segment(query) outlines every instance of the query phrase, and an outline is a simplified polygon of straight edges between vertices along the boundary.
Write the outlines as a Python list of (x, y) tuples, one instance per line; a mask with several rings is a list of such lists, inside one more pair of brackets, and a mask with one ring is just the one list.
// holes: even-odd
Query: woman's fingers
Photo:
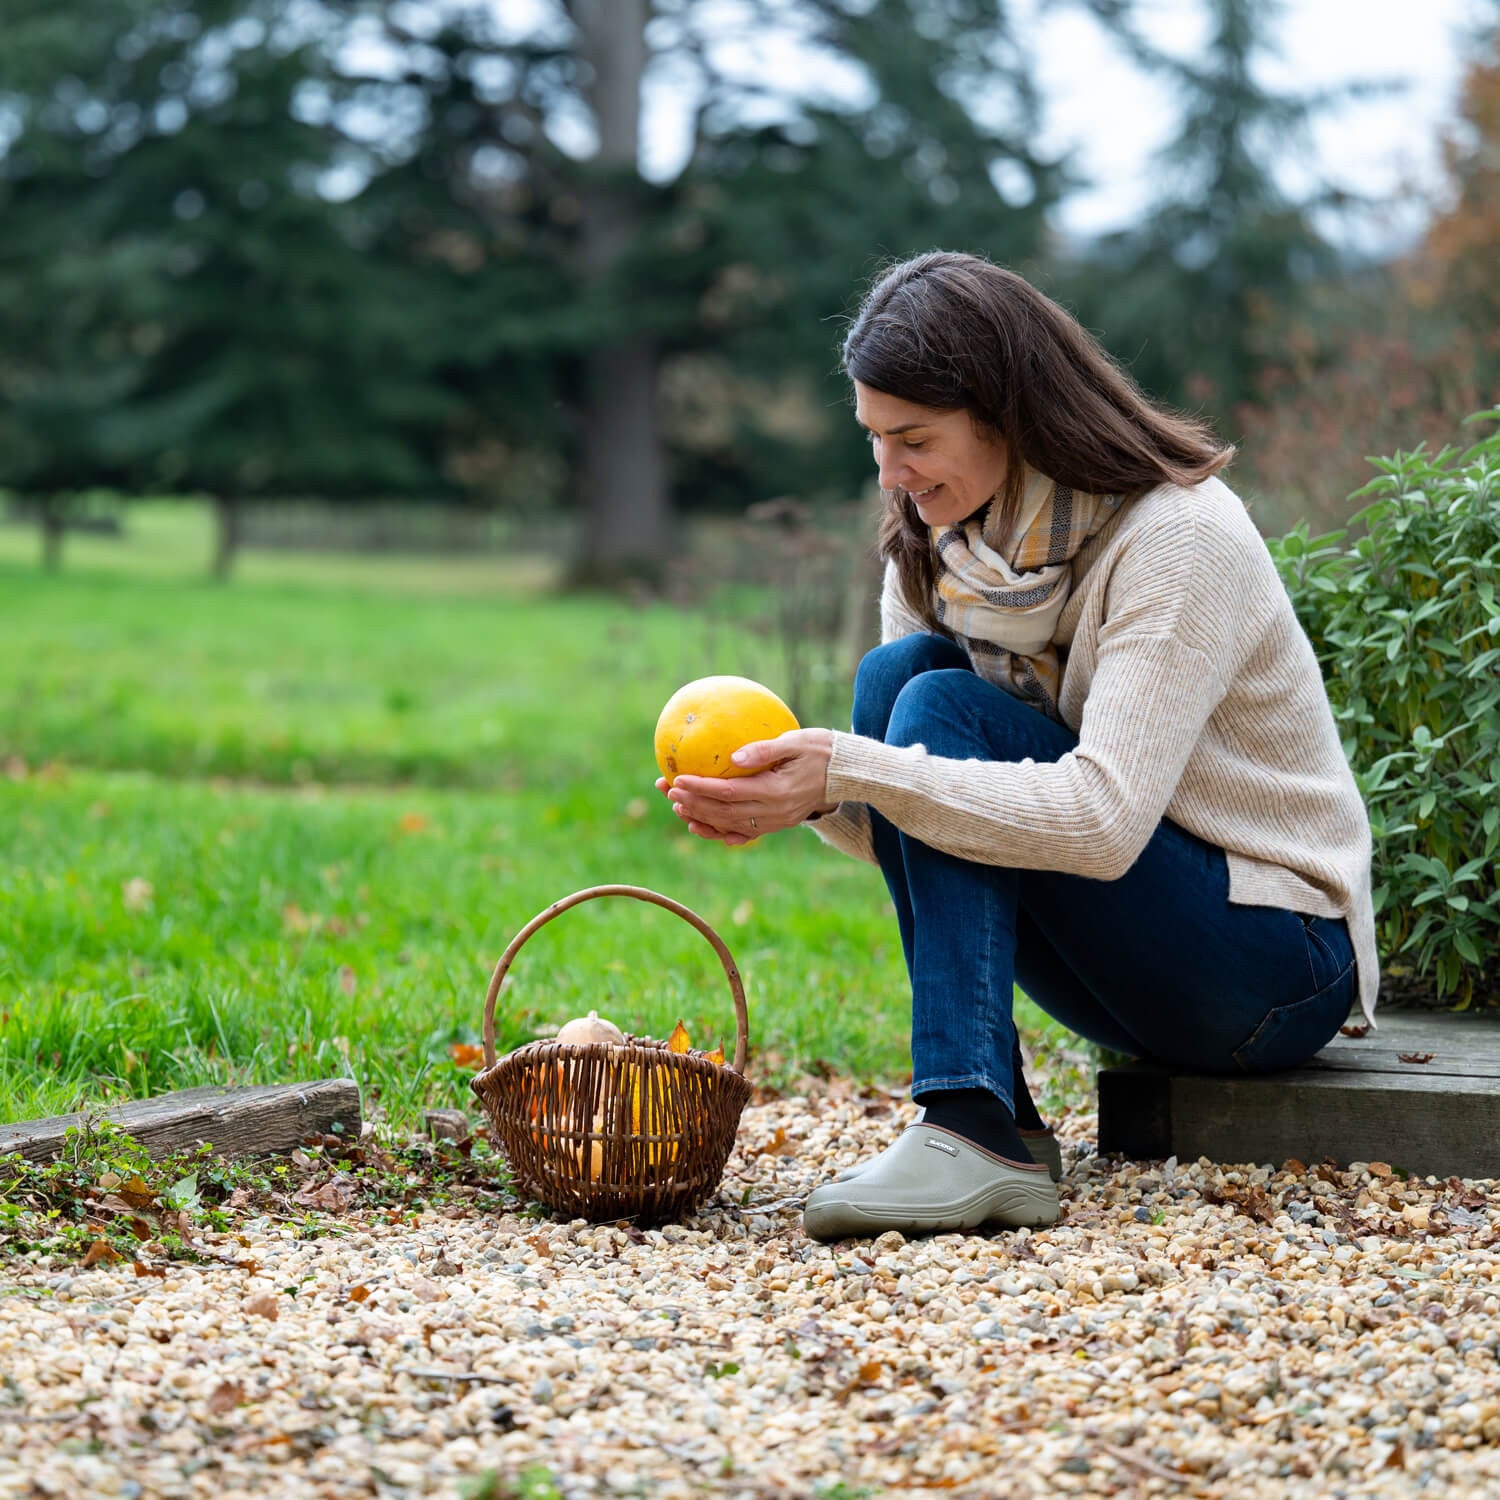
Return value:
[(828, 730), (795, 730), (771, 740), (752, 742), (734, 753), (735, 764), (751, 774), (725, 778), (679, 775), (668, 788), (664, 778), (657, 782), (692, 831), (728, 842), (743, 843), (761, 835), (797, 825), (826, 802), (825, 787), (832, 737)]

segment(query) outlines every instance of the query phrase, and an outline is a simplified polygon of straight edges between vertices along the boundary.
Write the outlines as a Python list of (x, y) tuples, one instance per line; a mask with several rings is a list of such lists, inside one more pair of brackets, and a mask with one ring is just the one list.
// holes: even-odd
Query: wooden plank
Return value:
[(1454, 1079), (1431, 1076), (1394, 1081), (1387, 1075), (1297, 1072), (1275, 1078), (1217, 1079), (1180, 1075), (1171, 1079), (1172, 1147), (1179, 1159), (1279, 1164), (1292, 1157), (1310, 1165), (1329, 1157), (1341, 1166), (1353, 1161), (1381, 1161), (1419, 1176), (1486, 1178), (1500, 1177), (1500, 1080), (1476, 1080), (1456, 1088)]
[(310, 1137), (337, 1133), (357, 1141), (363, 1128), (358, 1083), (346, 1077), (282, 1085), (239, 1087), (208, 1086), (179, 1091), (99, 1110), (0, 1125), (0, 1155), (18, 1153), (30, 1160), (46, 1160), (64, 1149), (67, 1129), (106, 1119), (132, 1135), (158, 1157), (204, 1142), (226, 1155), (290, 1151)]
[[(1378, 1028), (1360, 1037), (1337, 1037), (1310, 1062), (1307, 1066), (1351, 1070), (1405, 1073), (1417, 1067), (1425, 1072), (1474, 1077), (1500, 1077), (1500, 1016), (1485, 1014), (1414, 1012), (1381, 1013), (1377, 1014)], [(1403, 1062), (1403, 1057), (1430, 1056), (1427, 1063)]]
[[(1155, 1064), (1133, 1063), (1099, 1071), (1099, 1151), (1146, 1159), (1176, 1155), (1179, 1159), (1278, 1165), (1291, 1157), (1310, 1164), (1330, 1158), (1337, 1163), (1378, 1160), (1419, 1175), (1500, 1178), (1500, 1018), (1453, 1013), (1380, 1013), (1378, 1030), (1361, 1037), (1340, 1037), (1302, 1069), (1252, 1077), (1191, 1074)], [(1429, 1063), (1402, 1063), (1399, 1057), (1432, 1053)]]

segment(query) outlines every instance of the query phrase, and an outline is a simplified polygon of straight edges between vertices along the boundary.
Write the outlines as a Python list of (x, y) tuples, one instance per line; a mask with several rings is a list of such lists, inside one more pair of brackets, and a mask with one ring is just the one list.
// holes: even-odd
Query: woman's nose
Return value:
[(903, 487), (903, 479), (906, 475), (906, 466), (903, 459), (885, 445), (877, 443), (875, 449), (879, 483), (882, 489), (891, 490)]

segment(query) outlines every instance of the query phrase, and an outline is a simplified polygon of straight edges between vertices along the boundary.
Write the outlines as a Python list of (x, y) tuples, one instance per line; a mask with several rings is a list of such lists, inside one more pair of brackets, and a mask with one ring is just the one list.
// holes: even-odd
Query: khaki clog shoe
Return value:
[(802, 1220), (808, 1235), (819, 1240), (872, 1236), (893, 1229), (906, 1233), (927, 1233), (975, 1228), (986, 1223), (1009, 1227), (1037, 1227), (1054, 1224), (1060, 1212), (1057, 1188), (1045, 1165), (1013, 1163), (974, 1145), (944, 1128), (917, 1123), (909, 1126), (895, 1144), (853, 1176), (823, 1184), (808, 1197)]

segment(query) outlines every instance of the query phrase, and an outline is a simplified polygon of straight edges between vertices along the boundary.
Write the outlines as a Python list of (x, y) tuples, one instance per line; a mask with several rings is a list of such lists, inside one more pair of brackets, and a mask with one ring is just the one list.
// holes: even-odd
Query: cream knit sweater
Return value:
[[(820, 838), (872, 863), (868, 808), (932, 847), (984, 864), (1065, 871), (1100, 880), (1116, 880), (1132, 866), (1163, 816), (1227, 851), (1231, 901), (1347, 919), (1357, 960), (1360, 1006), (1372, 1018), (1379, 977), (1370, 882), (1371, 841), (1368, 817), (1339, 741), (1317, 662), (1264, 544), (1238, 497), (1216, 478), (1189, 489), (1163, 485), (1123, 508), (1073, 559), (1073, 589), (1054, 638), (1065, 657), (1058, 709), (1080, 744), (1058, 763), (953, 760), (836, 731), (827, 778), (827, 798), (840, 806), (812, 824)], [(903, 599), (891, 567), (881, 596), (882, 638), (887, 641), (925, 628)]]

